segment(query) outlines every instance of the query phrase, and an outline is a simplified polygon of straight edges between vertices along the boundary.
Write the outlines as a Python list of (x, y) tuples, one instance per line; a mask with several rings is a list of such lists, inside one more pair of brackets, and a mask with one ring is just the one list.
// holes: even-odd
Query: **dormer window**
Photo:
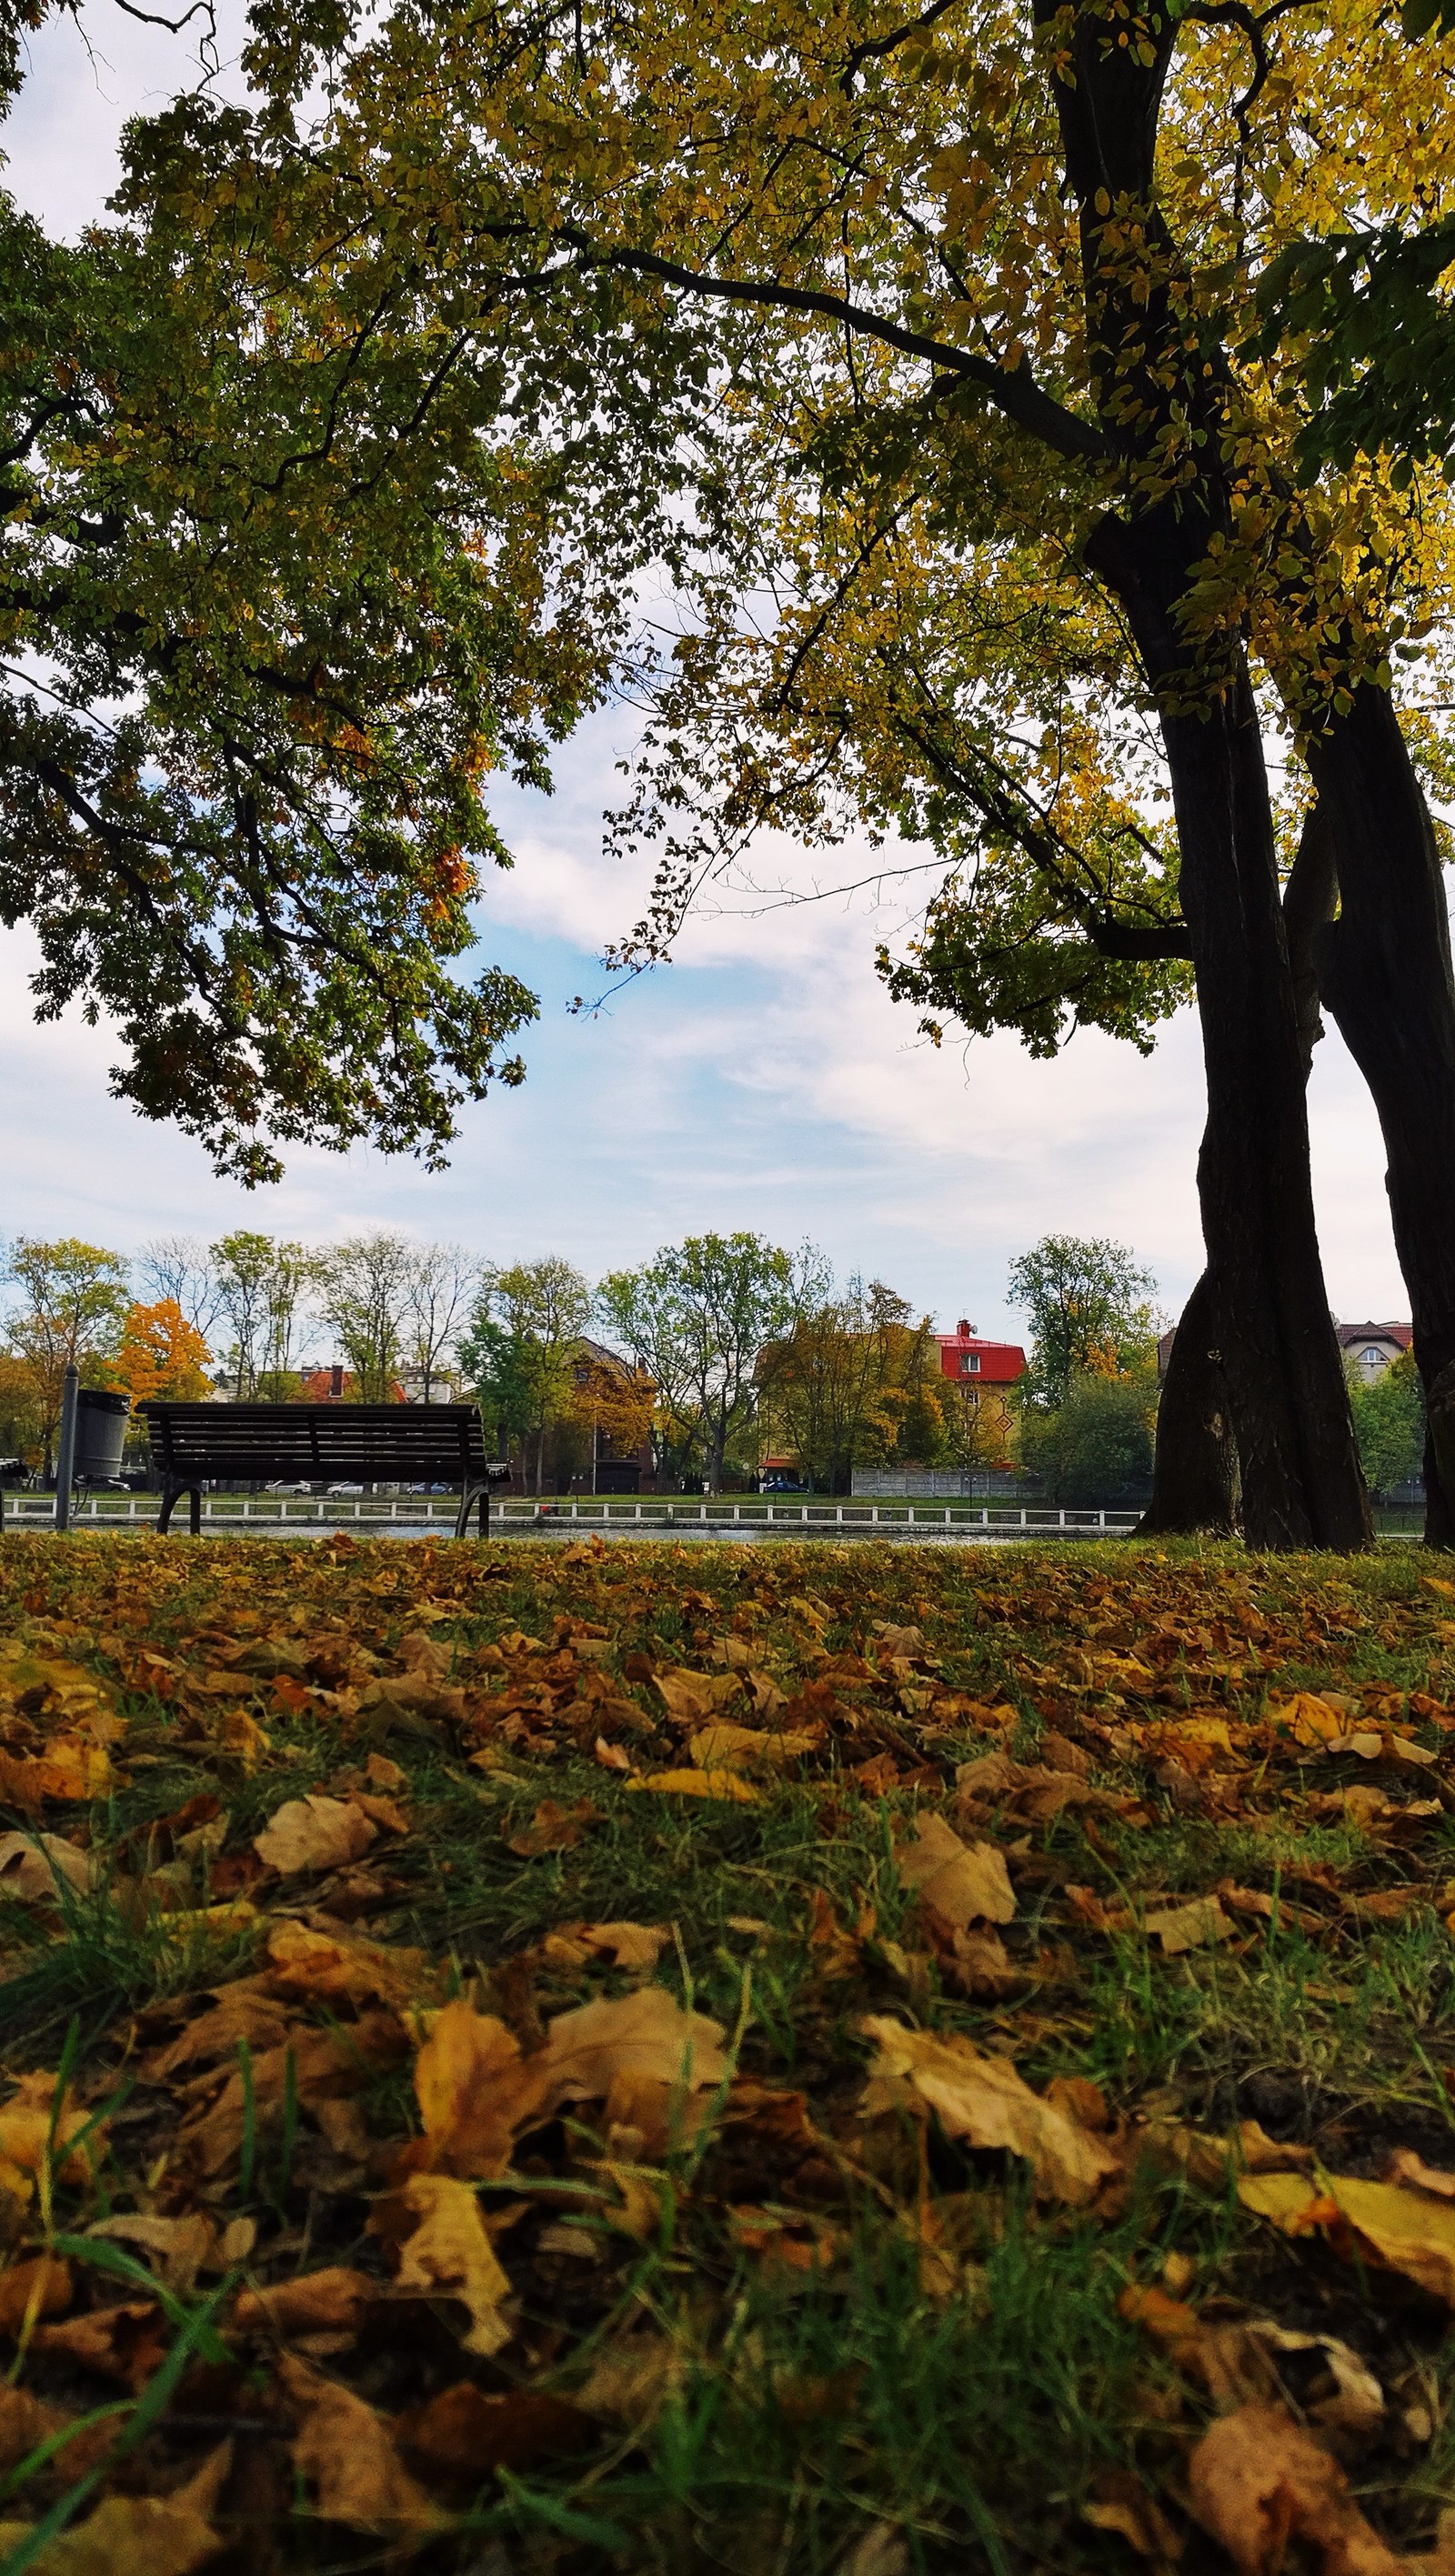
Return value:
[(967, 1353), (961, 1355), (961, 1370), (963, 1374), (979, 1374), (981, 1366), (981, 1358), (979, 1353)]

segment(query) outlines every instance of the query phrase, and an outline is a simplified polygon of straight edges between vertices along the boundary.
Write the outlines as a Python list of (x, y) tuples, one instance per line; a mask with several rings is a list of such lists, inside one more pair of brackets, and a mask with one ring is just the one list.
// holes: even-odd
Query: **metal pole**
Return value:
[(57, 1531), (69, 1529), (76, 1442), (79, 1386), (79, 1369), (73, 1362), (65, 1368), (58, 1444), (55, 1525)]

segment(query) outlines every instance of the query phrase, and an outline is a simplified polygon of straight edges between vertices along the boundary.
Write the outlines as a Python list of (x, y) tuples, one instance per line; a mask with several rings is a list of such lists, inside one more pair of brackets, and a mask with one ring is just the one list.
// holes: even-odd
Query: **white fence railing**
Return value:
[[(583, 1497), (539, 1502), (514, 1498), (493, 1502), (490, 1523), (497, 1532), (607, 1526), (625, 1532), (777, 1529), (962, 1531), (1025, 1535), (1058, 1533), (1115, 1534), (1135, 1527), (1136, 1510), (1005, 1507), (992, 1504), (814, 1500), (621, 1498)], [(271, 1529), (358, 1525), (417, 1530), (453, 1528), (458, 1505), (449, 1497), (399, 1496), (327, 1497), (219, 1494), (203, 1496), (203, 1523), (263, 1533)], [(154, 1525), (160, 1503), (155, 1495), (91, 1497), (72, 1506), (72, 1527), (145, 1528)], [(11, 1493), (0, 1498), (4, 1526), (44, 1528), (55, 1524), (54, 1497)]]

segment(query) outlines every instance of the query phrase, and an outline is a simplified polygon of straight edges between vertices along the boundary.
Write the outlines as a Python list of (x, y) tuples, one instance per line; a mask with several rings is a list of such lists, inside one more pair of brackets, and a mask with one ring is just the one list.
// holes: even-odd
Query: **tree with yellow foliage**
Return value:
[(987, 856), (991, 921), (1013, 949), (1032, 887), (1052, 968), (1139, 1025), (1137, 968), (1193, 968), (1210, 1089), (1199, 1183), (1250, 1538), (1359, 1546), (1370, 1528), (1313, 1225), (1304, 1087), (1264, 729), (1282, 727), (1317, 814), (1315, 923), (1333, 912), (1319, 965), (1391, 1137), (1391, 1191), (1426, 1373), (1455, 1358), (1455, 1213), (1443, 1181), (1455, 1149), (1455, 1016), (1430, 820), (1391, 694), (1394, 666), (1444, 604), (1443, 488), (1392, 490), (1358, 463), (1301, 488), (1288, 470), (1305, 403), (1301, 374), (1251, 346), (1258, 276), (1295, 233), (1447, 183), (1450, 112), (1396, 32), (1362, 9), (1161, 7), (1106, 0), (1034, 8), (943, 0), (909, 16), (882, 1), (638, 1), (549, 19), (510, 6), (434, 13), (426, 46), (404, 9), (362, 34), (326, 142), (367, 227), (403, 224), (419, 255), (446, 228), (452, 276), (541, 309), (591, 305), (650, 354), (685, 312), (722, 316), (697, 488), (710, 553), (662, 740), (664, 793), (685, 819), (643, 945), (658, 944), (704, 864), (693, 756), (716, 766), (728, 830), (764, 817), (821, 837), (825, 778), (842, 784), (849, 819), (919, 820)]
[(638, 1450), (651, 1434), (658, 1390), (649, 1372), (582, 1338), (570, 1363), (570, 1390), (566, 1400), (566, 1415), (577, 1431), (588, 1437), (591, 1455), (603, 1439), (608, 1452), (627, 1457)]
[(843, 1291), (804, 1308), (785, 1335), (765, 1345), (756, 1369), (761, 1444), (768, 1450), (792, 1455), (818, 1488), (834, 1494), (849, 1491), (853, 1466), (911, 1457), (928, 1462), (938, 1453), (944, 1439), (944, 1385), (939, 1368), (939, 1348), (927, 1316), (914, 1324), (909, 1304), (882, 1283), (850, 1279)]
[(204, 1400), (210, 1387), (204, 1372), (213, 1358), (202, 1335), (185, 1319), (175, 1298), (164, 1298), (150, 1304), (133, 1303), (126, 1316), (113, 1370), (116, 1383), (126, 1391), (134, 1408), (152, 1399), (192, 1402)]
[[(661, 954), (705, 874), (766, 819), (813, 842), (856, 827), (920, 833), (948, 871), (919, 951), (888, 969), (929, 1014), (1018, 1027), (1043, 1052), (1085, 1018), (1143, 1042), (1193, 980), (1201, 1017), (1209, 1103), (1199, 1171), (1211, 1331), (1181, 1336), (1182, 1358), (1220, 1351), (1251, 1540), (1359, 1547), (1371, 1531), (1313, 1222), (1299, 992), (1319, 986), (1371, 1084), (1390, 1150), (1390, 1196), (1427, 1390), (1455, 1362), (1455, 1008), (1438, 855), (1417, 763), (1442, 756), (1450, 518), (1444, 482), (1414, 462), (1402, 481), (1359, 453), (1306, 469), (1307, 369), (1258, 307), (1258, 288), (1295, 241), (1446, 206), (1455, 159), (1449, 37), (1412, 49), (1364, 0), (1190, 0), (926, 0), (585, 0), (557, 11), (514, 0), (316, 12), (255, 0), (248, 73), (268, 103), (257, 115), (197, 102), (134, 152), (131, 202), (171, 241), (272, 264), (328, 336), (405, 281), (420, 337), (528, 390), (547, 375), (657, 457), (661, 489), (694, 488), (661, 547), (687, 589), (684, 636), (660, 700), (653, 815), (665, 828), (664, 872), (634, 953)], [(1455, 1538), (1455, 1501), (1431, 1470), (1431, 1535)]]

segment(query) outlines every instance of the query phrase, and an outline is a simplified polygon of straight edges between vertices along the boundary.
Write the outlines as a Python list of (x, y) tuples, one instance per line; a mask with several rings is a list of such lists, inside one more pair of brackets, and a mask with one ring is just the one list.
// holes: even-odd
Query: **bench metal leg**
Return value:
[(201, 1516), (201, 1490), (199, 1484), (178, 1484), (168, 1485), (164, 1490), (163, 1502), (157, 1525), (159, 1535), (168, 1531), (175, 1508), (185, 1493), (189, 1498), (190, 1535), (200, 1536)]
[(482, 1538), (488, 1536), (489, 1518), (489, 1485), (472, 1486), (466, 1485), (463, 1489), (454, 1533), (457, 1538), (462, 1538), (468, 1534), (470, 1515), (478, 1504), (479, 1530)]

